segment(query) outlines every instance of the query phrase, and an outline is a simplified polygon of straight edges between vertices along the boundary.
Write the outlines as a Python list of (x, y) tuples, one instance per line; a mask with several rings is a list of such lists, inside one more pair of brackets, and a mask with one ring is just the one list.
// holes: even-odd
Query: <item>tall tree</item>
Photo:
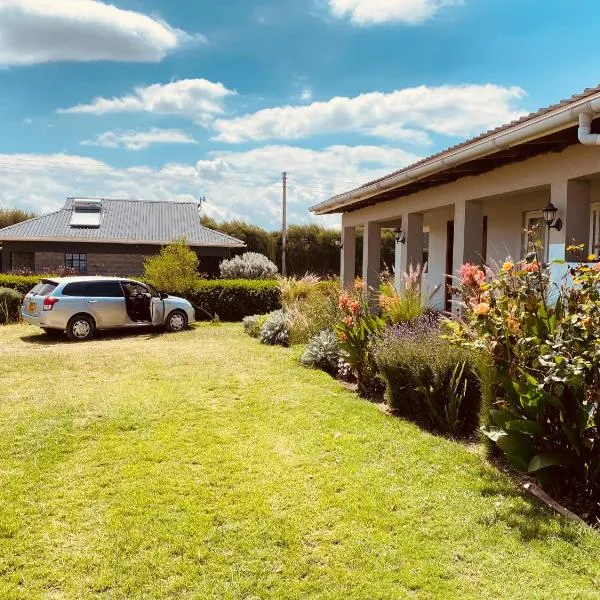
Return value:
[(0, 229), (12, 225), (16, 224), (35, 217), (37, 215), (18, 209), (14, 209), (0, 208)]

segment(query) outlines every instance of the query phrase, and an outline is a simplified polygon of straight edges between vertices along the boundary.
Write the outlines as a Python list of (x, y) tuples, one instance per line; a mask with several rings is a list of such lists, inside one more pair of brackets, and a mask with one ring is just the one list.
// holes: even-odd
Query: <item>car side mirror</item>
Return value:
[(164, 300), (165, 299), (169, 297), (169, 294), (162, 292), (160, 294), (160, 298)]

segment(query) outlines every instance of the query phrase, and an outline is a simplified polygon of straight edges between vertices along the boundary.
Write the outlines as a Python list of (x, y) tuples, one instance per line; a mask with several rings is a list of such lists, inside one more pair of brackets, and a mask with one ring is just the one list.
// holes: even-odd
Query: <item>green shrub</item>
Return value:
[(306, 344), (310, 339), (326, 329), (332, 329), (341, 320), (341, 313), (338, 305), (339, 283), (335, 281), (322, 281), (316, 276), (307, 275), (301, 279), (280, 279), (280, 284), (282, 296), (282, 303), (287, 315), (291, 344)]
[(490, 387), (490, 418), (483, 432), (501, 450), (512, 465), (536, 478), (541, 485), (561, 494), (571, 494), (599, 508), (600, 501), (600, 346), (597, 341), (600, 328), (600, 262), (592, 266), (582, 263), (569, 268), (569, 278), (559, 290), (551, 283), (551, 272), (538, 259), (538, 243), (534, 243), (526, 260), (516, 264), (508, 259), (498, 273), (484, 272), (475, 265), (467, 264), (461, 268), (461, 290), (466, 306), (463, 322), (452, 325), (452, 339), (459, 344), (487, 356), (495, 368), (496, 384)]
[(259, 338), (260, 333), (270, 314), (264, 314), (262, 315), (254, 315), (248, 316), (243, 318), (243, 325), (245, 333), (254, 338)]
[(289, 337), (286, 316), (282, 309), (269, 314), (260, 332), (259, 337), (261, 343), (268, 345), (274, 345), (289, 346)]
[(441, 338), (436, 324), (426, 317), (410, 324), (388, 328), (376, 343), (375, 358), (378, 369), (386, 384), (386, 398), (390, 407), (401, 415), (418, 421), (438, 431), (455, 435), (470, 435), (478, 428), (481, 403), (481, 385), (476, 364), (472, 354), (465, 350), (456, 347)]
[(254, 280), (271, 279), (275, 279), (278, 273), (278, 269), (276, 265), (264, 255), (252, 252), (248, 252), (244, 254), (236, 256), (232, 259), (223, 261), (220, 265), (221, 276), (225, 279), (249, 279)]
[(197, 255), (189, 246), (184, 239), (179, 239), (161, 249), (159, 254), (148, 259), (144, 265), (145, 279), (161, 291), (168, 291), (178, 294), (182, 294), (191, 289), (198, 278), (198, 267), (199, 263)]
[(268, 313), (281, 308), (280, 292), (276, 281), (222, 280), (197, 280), (191, 289), (183, 295), (195, 306), (197, 320), (213, 320), (217, 315), (221, 321), (230, 322), (241, 322), (243, 318), (252, 315)]
[(26, 294), (38, 284), (40, 280), (40, 276), (25, 276), (5, 274), (0, 274), (0, 287), (7, 288), (15, 290), (21, 294)]
[(0, 288), (0, 323), (17, 322), (20, 318), (20, 311), (22, 296), (18, 291), (8, 288)]
[(301, 358), (301, 364), (322, 370), (333, 375), (337, 373), (341, 356), (340, 351), (340, 344), (337, 336), (332, 330), (324, 330), (317, 335), (310, 339), (305, 351)]

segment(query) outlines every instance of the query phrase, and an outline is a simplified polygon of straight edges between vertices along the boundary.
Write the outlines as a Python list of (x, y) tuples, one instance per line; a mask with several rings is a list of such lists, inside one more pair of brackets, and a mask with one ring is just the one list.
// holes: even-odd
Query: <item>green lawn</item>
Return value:
[(434, 437), (407, 423), (384, 415), (377, 407), (355, 397), (325, 375), (298, 367), (292, 351), (265, 347), (243, 335), (239, 325), (203, 325), (180, 335), (105, 336), (86, 345), (51, 341), (31, 326), (0, 327), (0, 599), (126, 598), (267, 598), (394, 599), (409, 598), (538, 599), (600, 598), (600, 534), (558, 519), (523, 497), (516, 487), (483, 460), (481, 450)]

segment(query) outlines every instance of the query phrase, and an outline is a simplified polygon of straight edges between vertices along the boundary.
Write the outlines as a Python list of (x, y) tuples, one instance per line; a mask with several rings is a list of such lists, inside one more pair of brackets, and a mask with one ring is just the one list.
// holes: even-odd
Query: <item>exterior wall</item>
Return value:
[(64, 266), (64, 253), (60, 252), (35, 252), (35, 271), (39, 273), (45, 271), (55, 269), (58, 267)]
[[(4, 242), (2, 246), (2, 255), (1, 270), (5, 272), (18, 267), (14, 265), (14, 258), (25, 253), (35, 253), (35, 271), (50, 270), (65, 264), (65, 253), (79, 253), (87, 255), (87, 269), (89, 275), (113, 275), (138, 276), (143, 273), (143, 263), (147, 258), (160, 252), (161, 247), (145, 245), (123, 244), (74, 243), (51, 242)], [(218, 275), (220, 262), (225, 258), (229, 258), (231, 254), (230, 250), (226, 248), (208, 247), (194, 248), (200, 261), (199, 271), (212, 276)]]

